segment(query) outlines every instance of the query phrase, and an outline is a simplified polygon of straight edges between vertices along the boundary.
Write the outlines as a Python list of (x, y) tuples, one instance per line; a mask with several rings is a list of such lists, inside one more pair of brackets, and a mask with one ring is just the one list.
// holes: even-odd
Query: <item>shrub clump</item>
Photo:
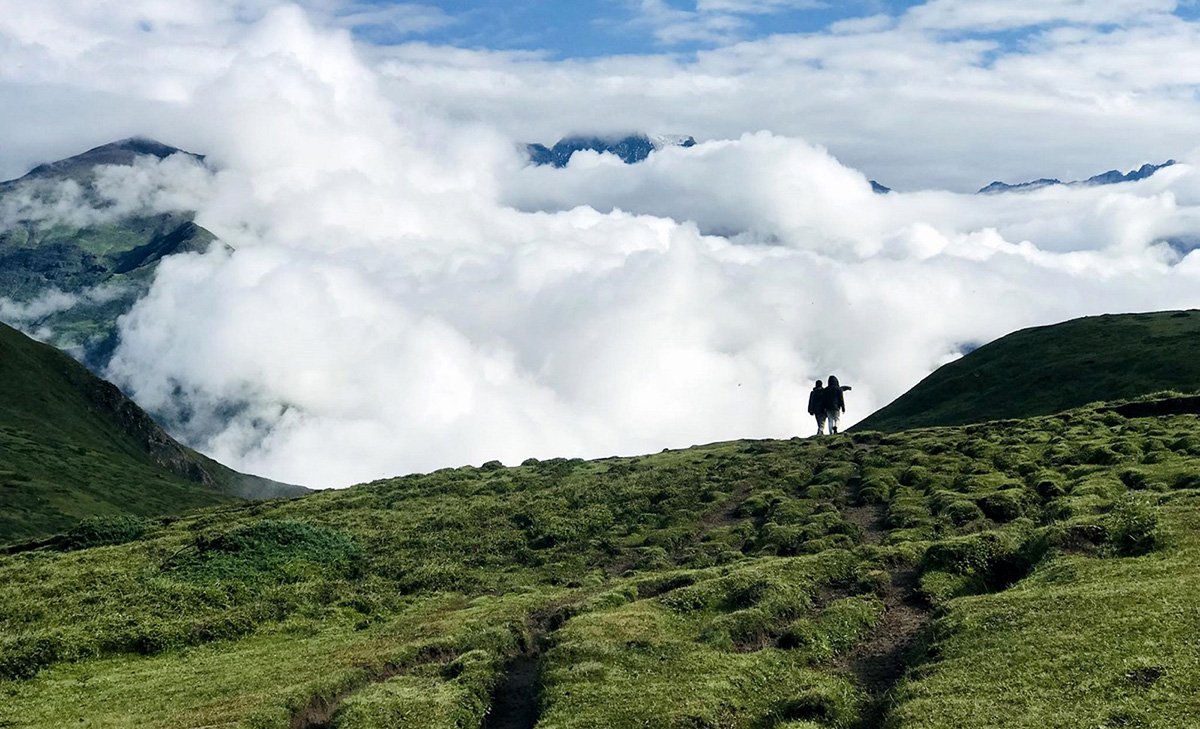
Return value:
[(194, 578), (243, 580), (266, 577), (288, 582), (318, 575), (349, 577), (357, 576), (361, 569), (361, 550), (351, 537), (335, 530), (291, 520), (260, 520), (217, 535), (197, 537), (192, 549), (177, 560), (173, 569)]
[(71, 551), (103, 546), (119, 545), (140, 539), (145, 533), (148, 527), (148, 520), (135, 516), (119, 516), (115, 517), (91, 517), (82, 520), (62, 537), (60, 544), (63, 551)]
[(955, 592), (970, 586), (971, 591), (990, 591), (1004, 589), (1025, 576), (1047, 553), (1054, 545), (1052, 540), (1046, 533), (1036, 532), (1023, 535), (1003, 532), (987, 532), (966, 537), (952, 538), (933, 544), (927, 549), (918, 566), (922, 576), (937, 572), (959, 577), (971, 578), (966, 581), (953, 580)]
[(1162, 547), (1164, 537), (1158, 514), (1150, 501), (1135, 494), (1126, 494), (1117, 500), (1106, 520), (1108, 547), (1116, 554), (1122, 556), (1141, 556)]
[(61, 648), (58, 640), (51, 636), (43, 636), (8, 638), (0, 639), (0, 680), (21, 680), (33, 677), (43, 668), (52, 664), (58, 659)]
[(1006, 523), (1021, 517), (1026, 513), (1025, 493), (1019, 489), (1006, 489), (984, 496), (978, 500), (978, 506), (987, 517), (999, 523)]
[(984, 514), (980, 507), (973, 502), (964, 500), (953, 502), (947, 505), (944, 509), (942, 513), (949, 518), (955, 526), (961, 526), (970, 522), (984, 518)]

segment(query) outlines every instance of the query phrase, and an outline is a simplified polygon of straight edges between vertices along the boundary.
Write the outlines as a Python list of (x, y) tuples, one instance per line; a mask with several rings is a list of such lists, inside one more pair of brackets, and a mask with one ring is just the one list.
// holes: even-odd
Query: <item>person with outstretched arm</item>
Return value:
[(823, 392), (825, 417), (828, 424), (830, 434), (837, 434), (841, 414), (845, 412), (844, 392), (853, 389), (849, 386), (841, 386), (836, 376), (830, 375)]
[(808, 405), (808, 413), (816, 418), (818, 436), (823, 435), (826, 417), (825, 410), (824, 392), (821, 380), (816, 380), (815, 385), (810, 394)]

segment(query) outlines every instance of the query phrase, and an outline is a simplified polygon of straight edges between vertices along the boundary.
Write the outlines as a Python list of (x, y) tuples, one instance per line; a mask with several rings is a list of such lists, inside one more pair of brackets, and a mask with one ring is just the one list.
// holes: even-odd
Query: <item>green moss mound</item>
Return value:
[(150, 523), (145, 519), (133, 516), (119, 516), (117, 517), (91, 517), (83, 520), (67, 532), (57, 546), (67, 551), (122, 544), (140, 539), (146, 532)]

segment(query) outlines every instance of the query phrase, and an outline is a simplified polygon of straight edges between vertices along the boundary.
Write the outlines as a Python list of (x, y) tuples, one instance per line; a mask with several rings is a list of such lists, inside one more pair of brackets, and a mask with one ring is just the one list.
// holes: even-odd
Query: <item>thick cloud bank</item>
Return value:
[[(850, 385), (848, 420), (864, 417), (964, 349), (1018, 328), (1087, 314), (1200, 306), (1200, 176), (1187, 160), (1137, 183), (989, 196), (936, 192), (873, 194), (865, 176), (804, 139), (757, 131), (661, 151), (634, 167), (597, 153), (579, 153), (565, 169), (529, 168), (503, 126), (414, 102), (341, 31), (321, 29), (300, 9), (285, 7), (235, 27), (226, 17), (171, 20), (218, 29), (191, 50), (204, 62), (160, 79), (162, 99), (190, 113), (174, 117), (175, 143), (205, 152), (218, 172), (187, 185), (200, 222), (230, 246), (164, 260), (151, 292), (122, 322), (122, 341), (108, 373), (146, 407), (166, 414), (187, 441), (228, 464), (285, 481), (338, 487), (375, 477), (493, 459), (638, 453), (728, 438), (806, 436), (814, 427), (803, 407), (813, 380), (834, 373)], [(927, 21), (953, 25), (959, 16), (935, 14), (941, 3), (931, 3)]]

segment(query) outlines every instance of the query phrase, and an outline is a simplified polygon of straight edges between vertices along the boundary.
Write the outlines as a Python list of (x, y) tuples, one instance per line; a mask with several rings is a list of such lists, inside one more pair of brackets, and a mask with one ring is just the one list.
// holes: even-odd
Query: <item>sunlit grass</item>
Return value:
[[(979, 426), (805, 440), (724, 443), (636, 458), (530, 461), (521, 466), (446, 469), (293, 500), (207, 509), (165, 521), (101, 524), (79, 534), (81, 550), (0, 556), (0, 696), (9, 725), (37, 729), (66, 726), (289, 728), (315, 706), (330, 706), (339, 729), (478, 726), (510, 658), (538, 653), (541, 729), (599, 727), (852, 727), (871, 711), (872, 699), (839, 665), (886, 617), (889, 576), (910, 568), (938, 611), (931, 651), (893, 698), (892, 727), (1183, 726), (1196, 715), (1197, 559), (1200, 555), (1199, 426), (1194, 416), (1128, 420), (1100, 410)], [(872, 546), (848, 508), (879, 508), (889, 530)]]

